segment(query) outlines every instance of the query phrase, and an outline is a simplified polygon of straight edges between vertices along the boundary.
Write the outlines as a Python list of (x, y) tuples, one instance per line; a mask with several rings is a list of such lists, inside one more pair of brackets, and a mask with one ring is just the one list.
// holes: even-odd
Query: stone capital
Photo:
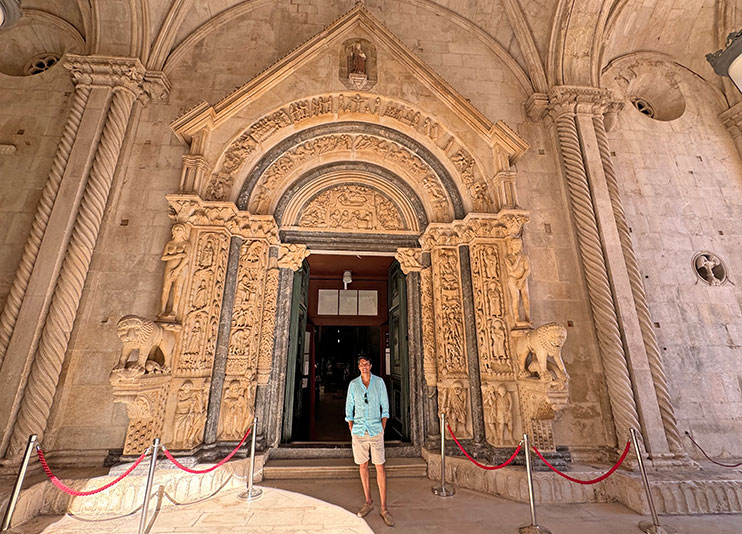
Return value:
[(520, 236), (524, 225), (529, 221), (529, 211), (517, 209), (503, 209), (498, 214), (482, 213), (470, 213), (463, 220), (459, 220), (448, 223), (434, 223), (430, 224), (419, 240), (424, 249), (429, 250), (437, 246), (455, 246), (469, 244), (476, 239), (504, 239)]
[(395, 258), (399, 263), (401, 269), (405, 275), (411, 272), (420, 272), (424, 267), (422, 260), (422, 249), (412, 248), (398, 248), (395, 254)]
[(581, 86), (556, 86), (549, 90), (547, 112), (553, 119), (564, 114), (582, 114), (608, 116), (615, 118), (615, 114), (623, 107), (623, 102), (617, 99), (612, 90), (600, 88)]
[(137, 58), (131, 58), (108, 56), (89, 56), (69, 55), (64, 64), (71, 74), (73, 81), (76, 85), (84, 85), (98, 87), (126, 88), (138, 96), (143, 90), (143, 84), (145, 77), (145, 68)]
[(279, 250), (277, 263), (279, 268), (286, 268), (295, 271), (299, 269), (303, 261), (310, 253), (306, 245), (294, 244), (281, 244)]

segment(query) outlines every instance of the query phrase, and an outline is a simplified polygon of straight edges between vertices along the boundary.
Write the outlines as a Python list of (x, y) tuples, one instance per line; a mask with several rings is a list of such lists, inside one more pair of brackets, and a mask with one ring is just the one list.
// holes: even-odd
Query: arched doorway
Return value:
[(303, 445), (308, 443), (334, 445), (350, 442), (347, 426), (344, 420), (345, 395), (349, 381), (357, 375), (356, 358), (361, 353), (370, 358), (373, 373), (385, 380), (390, 399), (390, 419), (385, 437), (388, 442), (408, 442), (410, 438), (410, 401), (406, 290), (405, 277), (395, 259), (388, 255), (334, 254), (322, 253), (310, 255), (295, 275), (293, 284), (287, 362), (286, 385), (281, 441), (286, 444)]

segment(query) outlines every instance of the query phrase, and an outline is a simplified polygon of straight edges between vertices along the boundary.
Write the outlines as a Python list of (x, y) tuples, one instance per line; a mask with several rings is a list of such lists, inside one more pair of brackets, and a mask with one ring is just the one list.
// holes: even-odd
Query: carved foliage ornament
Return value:
[(458, 248), (435, 248), (431, 254), (434, 273), (434, 293), (436, 332), (436, 346), (438, 353), (438, 374), (440, 378), (451, 377), (467, 377), (467, 363), (465, 349), (464, 326), (462, 321), (463, 313), (461, 292)]

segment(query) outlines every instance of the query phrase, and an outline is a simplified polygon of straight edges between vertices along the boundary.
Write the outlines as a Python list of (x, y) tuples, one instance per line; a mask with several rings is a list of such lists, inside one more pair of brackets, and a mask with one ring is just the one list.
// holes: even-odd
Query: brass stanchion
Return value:
[(160, 438), (154, 438), (152, 449), (152, 455), (148, 475), (146, 482), (144, 499), (141, 514), (138, 534), (144, 534), (146, 527), (147, 516), (151, 490), (155, 473), (157, 459), (159, 452), (160, 442)]
[(19, 496), (25, 476), (31, 455), (36, 445), (37, 435), (34, 434), (29, 437), (26, 449), (19, 470), (13, 490), (6, 509), (2, 525), (0, 532), (4, 532), (9, 531), (13, 515)]
[(529, 498), (531, 521), (530, 525), (523, 526), (518, 529), (519, 534), (551, 534), (550, 530), (537, 524), (535, 506), (535, 501), (530, 450), (528, 435), (524, 433), (523, 438), (525, 456), (527, 473), (527, 479)]
[(677, 531), (671, 527), (664, 527), (660, 525), (659, 518), (654, 504), (641, 450), (639, 447), (639, 443), (636, 430), (631, 427), (630, 433), (644, 486), (650, 511), (652, 518), (652, 522), (644, 521), (640, 521), (638, 526), (641, 531), (647, 534), (677, 534)]
[(446, 489), (445, 480), (445, 432), (446, 428), (445, 419), (445, 413), (440, 413), (440, 420), (441, 442), (441, 486), (436, 486), (432, 487), (432, 492), (436, 495), (443, 497), (449, 497), (455, 495), (455, 489), (452, 487)]
[(258, 418), (255, 416), (253, 423), (251, 445), (251, 455), (247, 491), (240, 494), (237, 498), (250, 502), (258, 499), (263, 495), (263, 490), (260, 488), (253, 487), (255, 457), (256, 439)]

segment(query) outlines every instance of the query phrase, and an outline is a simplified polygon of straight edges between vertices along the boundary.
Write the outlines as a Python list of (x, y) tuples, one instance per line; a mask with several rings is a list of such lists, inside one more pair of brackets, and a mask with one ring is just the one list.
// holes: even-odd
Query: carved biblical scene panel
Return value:
[(170, 390), (170, 403), (174, 404), (171, 433), (165, 434), (171, 436), (167, 443), (168, 448), (187, 450), (201, 443), (203, 439), (203, 434), (207, 416), (207, 408), (210, 382), (208, 378), (194, 378), (192, 379), (179, 379), (171, 381)]
[(211, 372), (213, 361), (227, 265), (229, 248), (229, 236), (226, 232), (202, 230), (196, 232), (194, 258), (184, 310), (183, 328), (180, 353), (175, 364), (175, 376), (202, 376)]
[(512, 391), (516, 385), (511, 381), (507, 383), (490, 383), (482, 386), (484, 414), (485, 430), (488, 442), (498, 447), (513, 445), (519, 440), (515, 439), (519, 434), (514, 430), (517, 417), (517, 394)]
[(438, 386), (439, 404), (439, 410), (445, 414), (446, 418), (446, 423), (457, 438), (472, 438), (472, 428), (471, 405), (469, 397), (469, 382), (465, 379), (449, 380), (442, 381)]
[(231, 377), (226, 380), (223, 392), (218, 435), (218, 440), (233, 441), (240, 440), (252, 423), (254, 416), (256, 383), (253, 378), (243, 379)]
[(369, 187), (360, 185), (340, 185), (332, 188), (321, 193), (311, 200), (302, 211), (297, 225), (302, 227), (340, 230), (369, 231), (405, 230), (402, 217), (398, 209), (391, 200)]
[(458, 248), (454, 247), (440, 247), (433, 250), (431, 254), (434, 277), (434, 295), (437, 357), (439, 378), (455, 378), (467, 376), (467, 361), (465, 347), (462, 298)]

